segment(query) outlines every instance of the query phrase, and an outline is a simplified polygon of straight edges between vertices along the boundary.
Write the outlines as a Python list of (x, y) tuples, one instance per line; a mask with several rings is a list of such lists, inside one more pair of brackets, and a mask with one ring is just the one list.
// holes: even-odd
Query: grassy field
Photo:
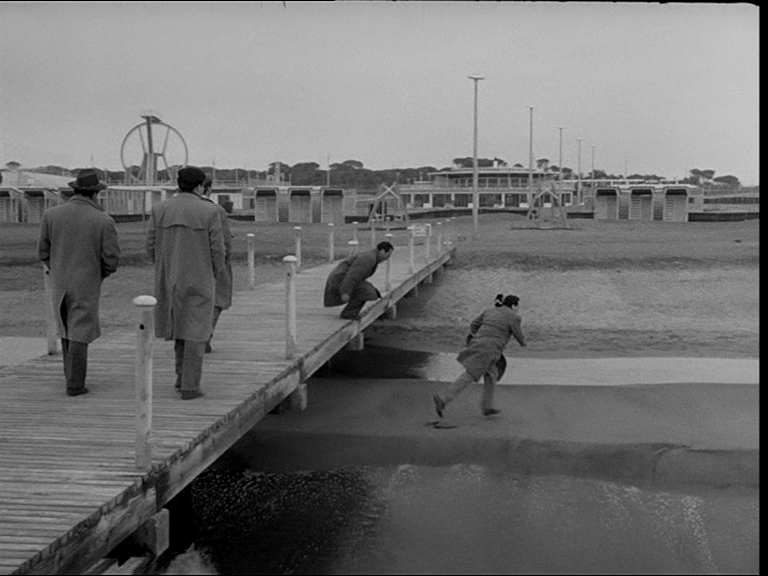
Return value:
[[(570, 229), (546, 230), (533, 229), (525, 219), (508, 214), (480, 215), (480, 237), (473, 239), (472, 217), (461, 217), (442, 225), (444, 237), (450, 237), (458, 247), (457, 257), (446, 279), (427, 289), (396, 322), (385, 321), (375, 330), (382, 341), (411, 347), (452, 350), (461, 345), (467, 319), (497, 291), (518, 292), (524, 299), (526, 328), (533, 343), (525, 353), (561, 356), (586, 354), (601, 355), (663, 354), (758, 357), (759, 349), (759, 221), (697, 223), (569, 221)], [(44, 336), (43, 271), (36, 257), (37, 225), (10, 225), (0, 227), (0, 336)], [(153, 294), (153, 269), (145, 259), (143, 222), (117, 224), (122, 253), (120, 270), (103, 284), (101, 307), (103, 331), (132, 325), (136, 313), (130, 299), (139, 294)], [(246, 233), (255, 233), (256, 283), (280, 281), (283, 275), (282, 257), (295, 251), (294, 225), (230, 221), (234, 242), (235, 291), (248, 288)], [(302, 225), (302, 263), (305, 267), (328, 261), (328, 226), (324, 224)], [(335, 249), (337, 258), (347, 253), (347, 243), (353, 236), (353, 225), (336, 226)], [(392, 230), (395, 249), (406, 250), (408, 241), (405, 230)], [(359, 231), (360, 246), (371, 246), (369, 231)], [(377, 240), (384, 240), (384, 230), (377, 232)]]

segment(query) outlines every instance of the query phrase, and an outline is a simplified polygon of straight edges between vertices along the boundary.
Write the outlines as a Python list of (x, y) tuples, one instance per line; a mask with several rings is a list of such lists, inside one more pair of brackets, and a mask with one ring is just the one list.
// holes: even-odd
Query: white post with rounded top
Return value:
[(148, 470), (151, 466), (152, 393), (152, 375), (154, 327), (154, 308), (157, 302), (153, 296), (144, 295), (133, 298), (133, 303), (140, 309), (140, 316), (137, 328), (136, 381), (136, 397), (137, 405), (136, 428), (136, 445), (135, 462), (137, 469)]
[(334, 223), (328, 223), (329, 237), (329, 263), (333, 263), (335, 259), (335, 255), (334, 250), (335, 252), (334, 237), (334, 227), (335, 229)]
[(294, 226), (295, 236), (295, 247), (296, 269), (296, 273), (300, 272), (301, 266), (301, 226)]
[(45, 308), (47, 347), (48, 355), (55, 355), (57, 352), (57, 329), (53, 305), (52, 290), (50, 275), (50, 270), (48, 266), (43, 264), (44, 282), (44, 288)]
[(295, 355), (296, 345), (296, 295), (295, 280), (297, 257), (290, 255), (284, 257), (283, 261), (286, 265), (286, 358), (291, 359)]
[[(385, 271), (385, 292), (390, 292), (391, 290), (390, 274), (391, 264), (391, 257), (386, 260)], [(389, 233), (384, 234), (387, 241), (391, 243), (392, 241), (393, 234)]]

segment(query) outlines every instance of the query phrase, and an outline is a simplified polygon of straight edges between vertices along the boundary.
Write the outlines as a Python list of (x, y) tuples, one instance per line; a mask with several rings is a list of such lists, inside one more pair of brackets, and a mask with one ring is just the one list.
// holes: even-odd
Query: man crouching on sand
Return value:
[(380, 299), (381, 294), (367, 279), (375, 273), (379, 263), (387, 260), (393, 252), (394, 248), (390, 241), (379, 242), (375, 249), (347, 257), (336, 266), (327, 279), (324, 292), (324, 307), (332, 307), (347, 304), (339, 316), (345, 319), (357, 319), (366, 301)]

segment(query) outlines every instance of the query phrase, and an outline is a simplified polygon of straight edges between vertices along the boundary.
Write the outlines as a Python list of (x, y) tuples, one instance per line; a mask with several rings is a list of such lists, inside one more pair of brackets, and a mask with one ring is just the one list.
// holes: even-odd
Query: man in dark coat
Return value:
[(375, 300), (381, 297), (379, 291), (366, 279), (372, 276), (376, 271), (378, 264), (386, 260), (392, 255), (394, 248), (390, 242), (385, 241), (379, 243), (374, 249), (347, 257), (336, 266), (327, 279), (324, 292), (324, 307), (331, 307), (346, 304), (339, 317), (346, 319), (358, 319), (360, 312), (366, 301)]
[(98, 180), (98, 173), (93, 169), (84, 169), (79, 172), (76, 180), (69, 183), (74, 192), (67, 203), (49, 209), (43, 215), (38, 246), (39, 257), (50, 272), (54, 312), (61, 339), (67, 395), (76, 396), (89, 392), (85, 384), (87, 369), (88, 344), (100, 337), (99, 311), (100, 291), (103, 280), (117, 270), (120, 252), (117, 232), (113, 219), (102, 211), (101, 207), (94, 201), (94, 196), (107, 186)]
[(206, 343), (205, 352), (209, 353), (213, 351), (210, 342), (222, 311), (231, 307), (233, 288), (233, 277), (231, 261), (231, 253), (232, 237), (228, 222), (228, 214), (224, 207), (213, 202), (211, 198), (212, 184), (212, 179), (207, 176), (204, 185), (203, 198), (217, 207), (221, 220), (225, 251), (224, 268), (216, 278), (213, 324), (211, 336)]
[(176, 365), (176, 388), (180, 390), (184, 401), (204, 396), (200, 386), (205, 345), (212, 334), (216, 278), (224, 267), (224, 242), (220, 217), (215, 206), (201, 198), (205, 174), (200, 168), (188, 166), (179, 170), (177, 181), (179, 190), (177, 195), (153, 206), (148, 224), (146, 243), (147, 254), (155, 264), (155, 295), (157, 302), (155, 309), (155, 336), (174, 341)]

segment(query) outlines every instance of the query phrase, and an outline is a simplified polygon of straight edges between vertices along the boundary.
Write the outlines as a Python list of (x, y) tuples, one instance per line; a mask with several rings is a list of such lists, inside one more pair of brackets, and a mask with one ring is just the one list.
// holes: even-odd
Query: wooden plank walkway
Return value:
[(154, 340), (152, 468), (144, 473), (135, 467), (136, 415), (135, 387), (137, 327), (106, 334), (89, 347), (88, 385), (92, 393), (74, 398), (65, 397), (61, 355), (43, 357), (0, 370), (0, 574), (81, 574), (161, 510), (163, 506), (305, 380), (391, 306), (448, 263), (455, 249), (432, 255), (428, 262), (423, 249), (417, 250), (415, 273), (409, 273), (409, 248), (397, 247), (390, 263), (391, 291), (385, 293), (385, 264), (371, 279), (384, 295), (383, 299), (365, 308), (359, 322), (339, 319), (340, 308), (322, 308), (323, 286), (332, 263), (302, 270), (296, 276), (298, 338), (294, 359), (285, 359), (285, 281), (234, 294), (233, 306), (222, 314), (213, 343), (214, 353), (206, 355), (201, 386), (207, 396), (193, 401), (181, 401), (176, 391), (172, 343)]

